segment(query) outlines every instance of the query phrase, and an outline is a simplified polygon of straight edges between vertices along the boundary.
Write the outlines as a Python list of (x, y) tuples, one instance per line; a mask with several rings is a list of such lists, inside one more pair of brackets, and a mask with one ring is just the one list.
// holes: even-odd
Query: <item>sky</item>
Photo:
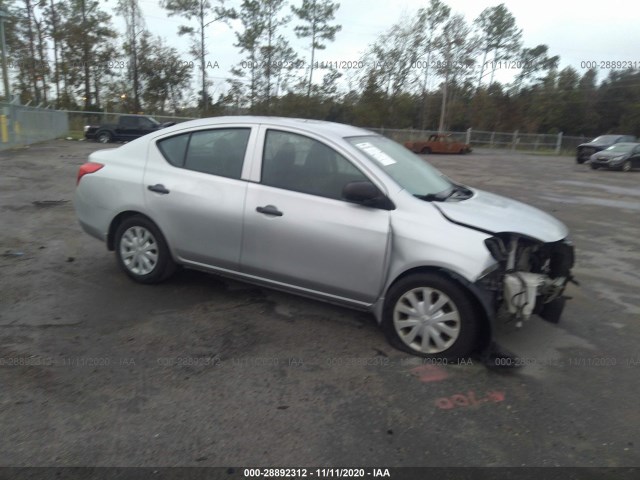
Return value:
[[(640, 69), (640, 30), (637, 26), (638, 18), (630, 2), (618, 0), (597, 3), (554, 0), (503, 0), (504, 4), (514, 16), (518, 27), (522, 29), (524, 46), (529, 48), (542, 44), (548, 45), (550, 55), (560, 55), (560, 69), (571, 64), (581, 76), (587, 69), (587, 62), (594, 62), (598, 67), (598, 81), (608, 76), (607, 61), (629, 61)], [(405, 16), (409, 16), (428, 4), (428, 0), (342, 0), (334, 22), (343, 26), (334, 43), (328, 43), (326, 50), (318, 52), (316, 60), (335, 62), (358, 60), (367, 47), (382, 33)], [(222, 24), (213, 24), (206, 29), (210, 54), (208, 60), (218, 62), (219, 67), (208, 71), (214, 82), (212, 90), (214, 98), (227, 87), (224, 77), (229, 77), (229, 69), (241, 61), (232, 29)], [(186, 60), (191, 60), (187, 53), (188, 39), (176, 35), (179, 25), (189, 23), (178, 17), (169, 17), (156, 0), (140, 0), (147, 26), (153, 34), (162, 36), (183, 53)], [(460, 13), (471, 23), (485, 8), (498, 5), (501, 0), (443, 0), (454, 13)], [(304, 40), (296, 40), (292, 30), (295, 21), (291, 22), (288, 37), (300, 55), (310, 55)], [(503, 69), (495, 74), (498, 81), (509, 82), (517, 70)], [(115, 25), (122, 25), (114, 11)], [(239, 2), (227, 0), (227, 5), (231, 6)], [(292, 0), (295, 5), (302, 0)], [(115, 5), (113, 0), (107, 4)]]

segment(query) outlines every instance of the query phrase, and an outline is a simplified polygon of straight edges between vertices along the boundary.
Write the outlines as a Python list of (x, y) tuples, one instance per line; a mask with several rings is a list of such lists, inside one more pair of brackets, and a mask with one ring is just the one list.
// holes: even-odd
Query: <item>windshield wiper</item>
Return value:
[(450, 193), (446, 197), (447, 199), (451, 197), (455, 196), (459, 198), (467, 198), (471, 196), (472, 192), (467, 188), (461, 185), (455, 184), (454, 185), (454, 186)]
[(430, 193), (423, 195), (415, 194), (414, 196), (422, 200), (429, 201), (436, 201), (443, 202), (457, 194), (462, 194), (462, 197), (467, 198), (472, 195), (471, 191), (465, 187), (461, 185), (453, 184), (452, 186), (442, 191), (435, 194)]
[(454, 191), (453, 186), (447, 189), (437, 193), (431, 193), (422, 195), (418, 194), (414, 194), (414, 196), (422, 200), (427, 201), (443, 201), (447, 199)]

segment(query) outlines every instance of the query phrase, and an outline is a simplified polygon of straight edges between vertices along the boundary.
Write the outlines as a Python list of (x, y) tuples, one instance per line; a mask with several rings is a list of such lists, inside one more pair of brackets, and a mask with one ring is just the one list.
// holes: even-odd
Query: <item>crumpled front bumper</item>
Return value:
[(597, 166), (606, 168), (615, 169), (621, 168), (626, 158), (619, 159), (613, 160), (615, 159), (600, 159), (596, 158), (590, 160), (590, 164)]
[(568, 282), (574, 280), (571, 272), (575, 259), (574, 246), (566, 239), (557, 242), (545, 243), (531, 241), (517, 236), (498, 235), (487, 240), (487, 247), (497, 262), (495, 269), (476, 282), (477, 287), (493, 297), (493, 321), (515, 321), (519, 326), (533, 314), (553, 323), (558, 323), (564, 308), (566, 298), (563, 294)]

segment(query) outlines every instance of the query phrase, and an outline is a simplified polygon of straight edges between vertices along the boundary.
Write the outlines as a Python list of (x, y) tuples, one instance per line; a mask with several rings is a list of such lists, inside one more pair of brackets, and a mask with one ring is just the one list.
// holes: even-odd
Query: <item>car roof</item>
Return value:
[(263, 124), (275, 127), (287, 127), (298, 128), (331, 136), (345, 137), (367, 135), (378, 135), (373, 132), (361, 128), (343, 124), (319, 120), (296, 118), (269, 116), (221, 116), (194, 120), (183, 122), (164, 130), (165, 132), (171, 129), (180, 129), (222, 125), (230, 123), (237, 124), (250, 124), (254, 125)]

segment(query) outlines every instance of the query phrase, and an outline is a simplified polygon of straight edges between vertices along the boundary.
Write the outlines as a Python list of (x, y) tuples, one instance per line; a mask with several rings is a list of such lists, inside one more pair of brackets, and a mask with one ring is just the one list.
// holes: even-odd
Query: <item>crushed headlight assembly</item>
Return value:
[(494, 292), (496, 298), (497, 314), (516, 321), (518, 327), (534, 313), (551, 322), (557, 322), (564, 306), (563, 292), (567, 282), (573, 280), (571, 272), (574, 262), (574, 247), (568, 239), (549, 243), (544, 243), (513, 233), (501, 233), (485, 240), (485, 245), (497, 263), (490, 271), (484, 272), (481, 281), (484, 287)]

